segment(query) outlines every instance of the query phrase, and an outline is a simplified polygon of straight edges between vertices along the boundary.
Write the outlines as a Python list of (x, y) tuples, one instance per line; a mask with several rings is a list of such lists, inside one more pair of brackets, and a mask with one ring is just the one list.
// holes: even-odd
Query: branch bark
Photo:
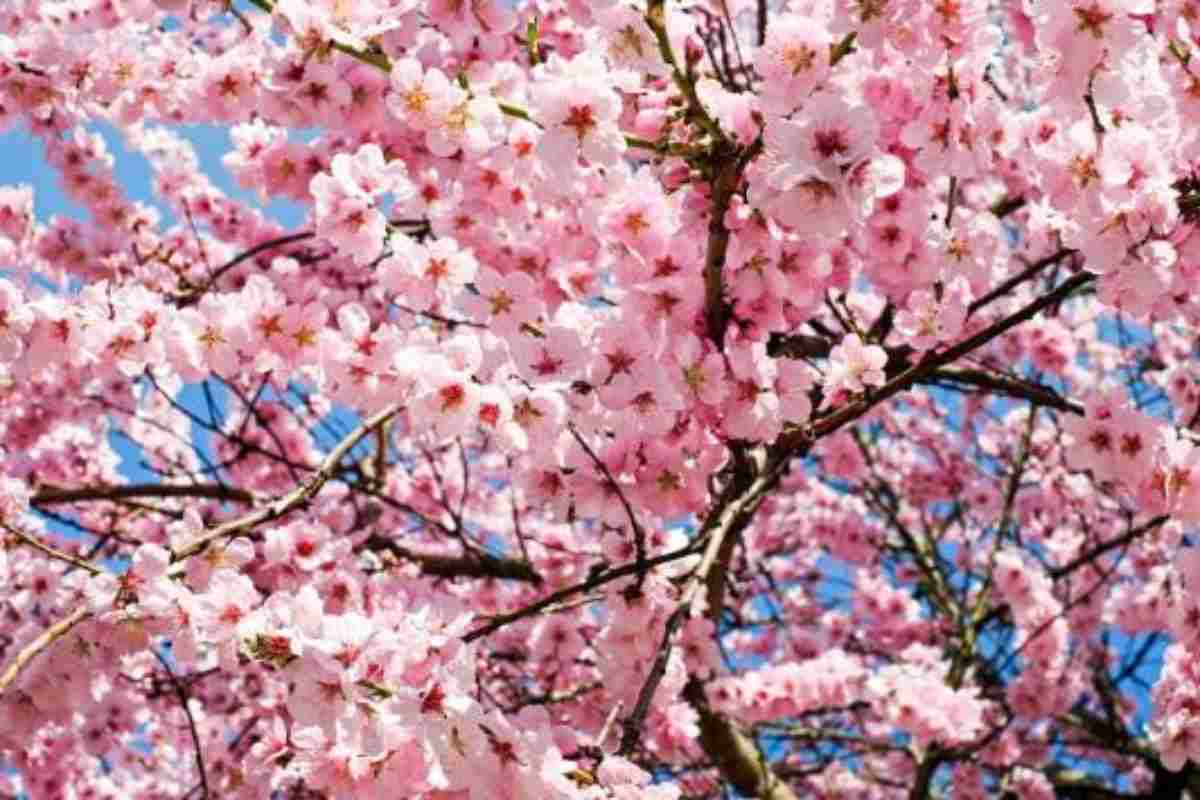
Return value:
[(90, 616), (91, 612), (86, 604), (78, 607), (63, 619), (49, 627), (40, 635), (21, 650), (13, 661), (0, 677), (0, 696), (4, 693), (16, 679), (21, 670), (45, 650), (66, 634), (77, 624)]
[(194, 757), (200, 781), (201, 800), (207, 800), (210, 795), (208, 779), (200, 739), (193, 715), (189, 705), (189, 695), (186, 689), (167, 661), (157, 649), (151, 648), (151, 651), (166, 672), (175, 692), (185, 716), (194, 748)]
[(78, 569), (82, 569), (92, 575), (96, 575), (102, 572), (99, 568), (86, 561), (54, 548), (34, 537), (27, 534), (6, 522), (0, 522), (0, 528), (7, 532), (21, 542), (56, 560), (62, 561)]
[(366, 541), (365, 546), (374, 551), (390, 553), (399, 560), (411, 562), (419, 566), (424, 574), (433, 577), (452, 578), (456, 577), (489, 578), (523, 581), (537, 585), (541, 584), (542, 578), (526, 560), (501, 558), (485, 553), (469, 553), (459, 556), (444, 554), (415, 552), (386, 537), (375, 534)]
[(179, 296), (176, 302), (179, 307), (186, 307), (199, 301), (202, 296), (213, 288), (220, 278), (235, 267), (267, 250), (315, 237), (315, 233), (311, 231), (306, 231), (280, 237), (262, 242), (248, 249), (216, 269), (204, 284), (193, 288)]
[(147, 497), (162, 498), (205, 498), (232, 501), (242, 503), (253, 503), (255, 498), (252, 493), (242, 489), (218, 484), (177, 484), (144, 483), (121, 485), (99, 485), (71, 488), (52, 486), (41, 486), (29, 501), (34, 505), (50, 505), (89, 501), (115, 501)]
[(697, 712), (699, 718), (700, 740), (701, 747), (718, 768), (725, 779), (742, 795), (767, 800), (799, 800), (793, 791), (773, 773), (751, 738), (742, 733), (724, 717), (711, 711), (699, 682), (694, 679), (685, 687), (684, 696)]
[(619, 752), (624, 755), (631, 753), (639, 741), (641, 728), (656, 690), (664, 674), (673, 645), (673, 638), (678, 629), (690, 614), (692, 605), (701, 587), (708, 587), (710, 598), (715, 591), (710, 577), (715, 574), (720, 585), (724, 584), (724, 568), (733, 550), (734, 541), (749, 522), (761, 501), (775, 486), (782, 473), (781, 464), (771, 464), (770, 468), (759, 472), (751, 460), (739, 455), (735, 460), (735, 470), (728, 485), (721, 494), (701, 528), (697, 538), (707, 543), (700, 563), (690, 576), (675, 610), (667, 622), (657, 656), (643, 685), (632, 713), (625, 721)]

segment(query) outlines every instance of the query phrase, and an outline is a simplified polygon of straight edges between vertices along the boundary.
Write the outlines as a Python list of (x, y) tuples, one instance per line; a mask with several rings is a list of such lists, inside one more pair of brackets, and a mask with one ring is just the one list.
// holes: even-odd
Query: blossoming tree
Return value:
[[(26, 798), (834, 798), (1177, 798), (1200, 791), (1200, 550), (1188, 533), (1200, 520), (1200, 292), (1200, 0), (193, 0), (9, 0), (0, 7), (0, 124), (31, 135), (87, 221), (34, 218), (31, 188), (0, 187), (0, 464), (0, 796)], [(305, 209), (293, 229), (219, 190), (183, 133), (194, 122), (228, 127), (224, 167), (242, 187)], [(130, 199), (97, 122), (150, 162), (158, 207)]]

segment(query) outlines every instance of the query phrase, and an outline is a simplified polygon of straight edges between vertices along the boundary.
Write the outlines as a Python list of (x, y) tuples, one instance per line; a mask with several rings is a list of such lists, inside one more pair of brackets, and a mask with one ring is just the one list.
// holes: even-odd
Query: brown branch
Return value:
[(970, 303), (968, 307), (967, 320), (979, 310), (999, 298), (1007, 294), (1020, 285), (1036, 275), (1049, 266), (1056, 264), (1077, 251), (1067, 248), (1063, 248), (1035, 262), (1016, 275), (1002, 283), (984, 295)]
[(180, 307), (186, 307), (198, 302), (201, 297), (213, 288), (218, 280), (225, 274), (242, 263), (268, 250), (314, 237), (315, 233), (311, 231), (307, 231), (280, 237), (262, 242), (246, 250), (216, 269), (204, 284), (190, 289), (177, 297), (176, 304)]
[(48, 505), (88, 501), (118, 501), (133, 498), (151, 497), (160, 498), (206, 498), (248, 503), (254, 502), (254, 495), (246, 490), (218, 484), (177, 484), (146, 483), (118, 485), (97, 485), (72, 488), (49, 486), (41, 486), (30, 499), (32, 505)]
[(962, 341), (940, 352), (927, 354), (920, 362), (910, 367), (880, 388), (812, 422), (809, 426), (788, 431), (777, 440), (775, 447), (785, 450), (799, 449), (803, 444), (821, 438), (862, 417), (880, 403), (908, 389), (926, 379), (936, 371), (989, 342), (1035, 316), (1042, 310), (1065, 300), (1071, 293), (1095, 280), (1095, 275), (1088, 272), (1081, 272), (1017, 311)]
[[(734, 473), (702, 525), (697, 539), (708, 540), (701, 561), (690, 576), (675, 610), (667, 621), (659, 649), (630, 716), (625, 720), (619, 754), (628, 756), (637, 746), (641, 729), (656, 690), (665, 672), (673, 644), (673, 636), (688, 616), (699, 589), (703, 586), (708, 588), (710, 597), (717, 591), (709, 579), (722, 558), (728, 560), (735, 539), (750, 521), (763, 498), (772, 490), (780, 477), (787, 458), (773, 464), (759, 473), (745, 456), (736, 457)], [(723, 567), (715, 571), (720, 573), (719, 585), (723, 586)]]
[[(644, 564), (646, 557), (646, 534), (621, 486), (617, 481), (606, 464), (586, 441), (574, 424), (569, 422), (568, 429), (580, 446), (599, 470), (618, 497), (633, 529), (636, 557), (637, 563)], [(644, 568), (639, 574), (639, 585), (645, 574)]]
[(750, 737), (743, 734), (728, 720), (712, 711), (708, 704), (701, 684), (694, 677), (685, 687), (683, 695), (698, 713), (699, 741), (701, 747), (718, 768), (723, 776), (741, 795), (766, 800), (797, 800), (797, 796), (772, 771)]
[(366, 548), (379, 552), (386, 552), (403, 561), (409, 561), (419, 566), (424, 574), (434, 577), (451, 578), (456, 577), (489, 578), (522, 581), (539, 585), (543, 580), (529, 562), (523, 560), (502, 558), (486, 553), (470, 552), (460, 556), (445, 554), (415, 552), (404, 547), (393, 540), (374, 533), (365, 543)]
[(464, 635), (462, 641), (469, 643), (490, 634), (511, 623), (533, 615), (577, 594), (602, 586), (618, 578), (636, 574), (645, 567), (651, 567), (693, 555), (695, 555), (698, 539), (683, 547), (658, 556), (647, 558), (644, 564), (639, 564), (636, 560), (610, 569), (605, 569), (581, 582), (557, 591), (539, 600), (516, 611), (494, 617), (491, 622)]
[(1033, 403), (1077, 415), (1084, 415), (1084, 409), (1082, 405), (1063, 397), (1048, 387), (1015, 378), (978, 369), (966, 369), (946, 368), (934, 372), (930, 377), (931, 382), (945, 381), (960, 385), (980, 387), (1005, 396), (1027, 400)]
[(927, 755), (919, 761), (916, 773), (908, 795), (909, 800), (928, 800), (933, 777), (943, 761), (936, 744)]
[(225, 538), (231, 538), (252, 529), (258, 525), (281, 517), (311, 500), (331, 478), (346, 454), (377, 427), (385, 422), (401, 410), (400, 404), (390, 404), (365, 420), (330, 451), (309, 481), (286, 495), (239, 518), (209, 529), (195, 541), (172, 553), (172, 562), (181, 562), (203, 551), (213, 542)]
[(1160, 515), (1137, 527), (1132, 529), (1121, 535), (1103, 542), (1078, 556), (1067, 564), (1048, 570), (1049, 576), (1054, 579), (1061, 578), (1090, 563), (1105, 553), (1131, 543), (1145, 534), (1163, 525), (1171, 518), (1167, 515)]
[[(743, 489), (745, 495), (730, 497), (725, 491), (709, 516), (710, 521), (717, 513), (731, 522), (736, 519), (739, 531), (749, 523), (761, 497), (748, 504), (748, 495), (771, 490), (792, 458), (807, 451), (813, 442), (864, 416), (878, 404), (924, 380), (958, 359), (1031, 318), (1044, 309), (1062, 301), (1077, 289), (1095, 279), (1094, 275), (1084, 272), (1067, 280), (1057, 288), (977, 333), (939, 353), (929, 353), (920, 362), (906, 368), (878, 390), (813, 421), (809, 426), (785, 432), (769, 448), (761, 476), (749, 487), (735, 476), (729, 488)], [(772, 771), (754, 745), (728, 721), (708, 708), (700, 684), (692, 679), (684, 693), (700, 716), (701, 746), (726, 777), (742, 794), (774, 800), (794, 800), (795, 796)], [(723, 596), (720, 590), (710, 586), (711, 602), (718, 613)], [(826, 345), (804, 339), (799, 345), (815, 349)], [(926, 768), (928, 781), (937, 765), (931, 760)], [(714, 535), (718, 548), (730, 531), (724, 531), (724, 536)], [(665, 636), (659, 658), (670, 644)], [(649, 684), (643, 687), (643, 696), (652, 688)], [(730, 509), (736, 503), (745, 504), (739, 509)]]
[(757, 140), (751, 145), (741, 150), (726, 146), (716, 149), (712, 156), (721, 165), (712, 182), (712, 193), (709, 211), (708, 235), (704, 268), (705, 296), (705, 322), (707, 334), (719, 350), (723, 349), (725, 333), (732, 318), (732, 310), (724, 297), (724, 268), (731, 234), (725, 224), (725, 217), (746, 165), (757, 155), (761, 148), (761, 140)]
[(6, 522), (0, 522), (0, 528), (7, 532), (21, 542), (35, 549), (52, 558), (68, 564), (76, 568), (84, 570), (92, 575), (99, 575), (101, 570), (87, 561), (80, 559), (65, 552), (58, 550), (27, 534)]
[(202, 800), (206, 800), (209, 796), (209, 787), (206, 769), (199, 737), (194, 718), (189, 705), (189, 696), (187, 690), (171, 668), (168, 662), (155, 647), (149, 649), (165, 670), (174, 688), (177, 697), (185, 715), (193, 744), (195, 761), (199, 775)]
[[(994, 393), (1025, 400), (1072, 414), (1083, 414), (1083, 406), (1061, 396), (1051, 388), (1012, 377), (979, 369), (957, 368), (943, 368), (930, 374), (921, 385), (939, 385), (944, 382), (987, 389)], [(768, 342), (768, 353), (771, 357), (802, 358), (827, 358), (833, 344), (824, 338), (803, 334), (772, 334)], [(911, 367), (911, 359), (915, 351), (909, 346), (886, 348), (888, 356), (887, 374), (894, 376)]]

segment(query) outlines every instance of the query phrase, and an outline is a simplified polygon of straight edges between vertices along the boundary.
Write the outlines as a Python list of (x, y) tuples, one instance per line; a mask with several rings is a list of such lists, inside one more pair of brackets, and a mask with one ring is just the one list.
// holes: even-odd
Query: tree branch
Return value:
[[(601, 472), (608, 483), (616, 493), (630, 522), (634, 536), (637, 563), (644, 564), (646, 557), (646, 534), (621, 486), (617, 482), (607, 465), (596, 453), (583, 437), (574, 424), (569, 422), (567, 427), (575, 439), (594, 464)], [(644, 570), (640, 573), (639, 585), (645, 574)]]
[(514, 612), (494, 617), (491, 622), (464, 635), (462, 641), (469, 643), (490, 634), (511, 623), (533, 615), (577, 594), (602, 586), (618, 578), (636, 574), (645, 567), (651, 567), (696, 554), (696, 540), (681, 548), (658, 556), (648, 558), (642, 566), (636, 561), (628, 562), (620, 566), (602, 570), (581, 582), (557, 591)]
[(42, 652), (67, 633), (77, 624), (91, 615), (90, 608), (85, 604), (78, 607), (63, 619), (49, 627), (40, 635), (21, 650), (13, 661), (0, 677), (0, 696), (4, 693), (15, 680), (22, 669)]
[(206, 769), (199, 737), (194, 718), (189, 705), (189, 694), (166, 660), (156, 648), (151, 646), (150, 650), (165, 670), (174, 689), (185, 715), (193, 744), (195, 761), (199, 776), (202, 800), (206, 800), (209, 796), (209, 787)]
[(235, 267), (267, 250), (312, 238), (316, 235), (312, 230), (280, 237), (262, 242), (246, 250), (216, 269), (205, 283), (197, 287), (192, 288), (177, 297), (176, 303), (180, 307), (186, 307), (195, 304), (206, 293), (212, 289), (220, 278)]
[(92, 575), (100, 574), (101, 570), (85, 560), (80, 559), (65, 552), (58, 550), (27, 534), (6, 522), (0, 522), (0, 527), (18, 540), (52, 558), (68, 564), (76, 568), (84, 570)]
[(777, 440), (776, 446), (785, 450), (801, 448), (803, 442), (819, 439), (862, 417), (880, 403), (924, 380), (938, 370), (996, 338), (1035, 316), (1039, 312), (1066, 299), (1071, 293), (1093, 281), (1096, 276), (1089, 272), (1082, 272), (1065, 281), (1054, 290), (1041, 296), (1018, 311), (996, 322), (972, 336), (940, 352), (930, 352), (918, 363), (910, 367), (879, 389), (813, 421), (809, 426), (786, 432)]
[(699, 744), (724, 777), (741, 795), (769, 800), (798, 800), (797, 796), (770, 769), (751, 738), (743, 734), (730, 722), (710, 709), (700, 683), (694, 677), (686, 686), (683, 693), (685, 698), (697, 712), (700, 732)]
[(409, 550), (393, 540), (375, 533), (366, 541), (365, 546), (374, 551), (390, 553), (399, 560), (411, 562), (419, 566), (424, 574), (434, 577), (452, 578), (457, 577), (491, 578), (521, 581), (539, 585), (543, 580), (529, 562), (523, 560), (500, 558), (487, 553), (470, 552), (459, 556), (446, 554), (422, 553)]
[[(690, 576), (675, 610), (667, 622), (656, 658), (642, 687), (632, 713), (625, 721), (619, 753), (627, 756), (636, 747), (644, 719), (647, 714), (655, 692), (664, 674), (673, 644), (673, 636), (690, 613), (692, 604), (701, 586), (708, 586), (710, 595), (718, 592), (708, 580), (723, 556), (727, 560), (732, 550), (732, 540), (739, 535), (752, 518), (763, 498), (773, 489), (782, 473), (785, 460), (772, 464), (761, 472), (755, 470), (748, 459), (738, 456), (735, 462), (735, 472), (728, 485), (722, 492), (701, 528), (698, 538), (708, 540), (700, 563)], [(723, 587), (723, 567), (718, 580)]]
[(288, 494), (241, 517), (210, 529), (193, 542), (172, 553), (172, 562), (178, 563), (205, 550), (212, 542), (225, 538), (230, 538), (250, 530), (258, 525), (278, 518), (309, 501), (332, 477), (345, 455), (378, 426), (384, 423), (401, 410), (400, 404), (390, 404), (365, 420), (330, 451), (309, 481)]
[(1054, 579), (1062, 578), (1079, 568), (1093, 562), (1098, 557), (1105, 553), (1131, 543), (1145, 534), (1163, 525), (1171, 518), (1167, 515), (1160, 515), (1137, 527), (1133, 528), (1121, 535), (1103, 542), (1078, 556), (1066, 564), (1052, 569), (1048, 571), (1049, 576)]
[(232, 501), (249, 504), (254, 502), (254, 494), (242, 489), (218, 484), (177, 484), (144, 483), (119, 485), (99, 485), (71, 488), (52, 486), (41, 486), (30, 499), (32, 505), (49, 505), (88, 501), (117, 501), (126, 499), (150, 497), (161, 498), (206, 498)]

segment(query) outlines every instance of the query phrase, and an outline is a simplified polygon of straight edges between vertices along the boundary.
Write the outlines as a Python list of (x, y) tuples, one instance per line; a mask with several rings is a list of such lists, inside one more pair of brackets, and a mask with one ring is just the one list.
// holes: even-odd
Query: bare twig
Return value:
[(209, 796), (209, 785), (199, 737), (194, 718), (189, 705), (189, 695), (183, 684), (175, 674), (166, 660), (156, 648), (151, 646), (150, 650), (166, 672), (172, 684), (187, 721), (194, 748), (195, 762), (199, 775), (201, 795), (202, 800), (206, 800)]
[[(645, 531), (638, 520), (636, 514), (622, 488), (618, 483), (606, 464), (587, 442), (573, 423), (568, 423), (568, 429), (584, 451), (599, 470), (618, 497), (631, 524), (634, 536), (637, 563), (645, 565), (646, 555), (646, 536)], [(645, 573), (644, 568), (639, 574), (643, 579)]]
[(1050, 577), (1056, 579), (1066, 576), (1083, 566), (1092, 563), (1098, 556), (1131, 543), (1147, 533), (1151, 532), (1169, 521), (1170, 517), (1166, 515), (1160, 515), (1139, 526), (1132, 528), (1125, 533), (1105, 541), (1086, 551), (1064, 565), (1049, 570)]
[(200, 799), (208, 800), (209, 792), (209, 771), (204, 769), (204, 754), (200, 747), (200, 735), (196, 729), (196, 719), (192, 715), (192, 710), (188, 704), (187, 690), (161, 653), (153, 647), (150, 651), (167, 672), (167, 677), (175, 688), (175, 696), (179, 698), (179, 703), (182, 708), (187, 719), (187, 729), (192, 733), (192, 745), (196, 750), (196, 769), (200, 775)]
[(999, 298), (1009, 293), (1015, 288), (1036, 275), (1049, 266), (1056, 264), (1076, 251), (1068, 248), (1064, 248), (1032, 264), (1024, 270), (969, 304), (967, 319), (977, 311)]
[(643, 568), (656, 566), (696, 554), (697, 550), (697, 542), (689, 542), (686, 546), (664, 554), (646, 559), (644, 565), (635, 561), (601, 571), (586, 580), (555, 592), (537, 601), (514, 612), (497, 616), (489, 623), (468, 633), (463, 637), (463, 641), (469, 643), (490, 634), (511, 623), (534, 615), (572, 596), (604, 585), (619, 578), (636, 574)]

